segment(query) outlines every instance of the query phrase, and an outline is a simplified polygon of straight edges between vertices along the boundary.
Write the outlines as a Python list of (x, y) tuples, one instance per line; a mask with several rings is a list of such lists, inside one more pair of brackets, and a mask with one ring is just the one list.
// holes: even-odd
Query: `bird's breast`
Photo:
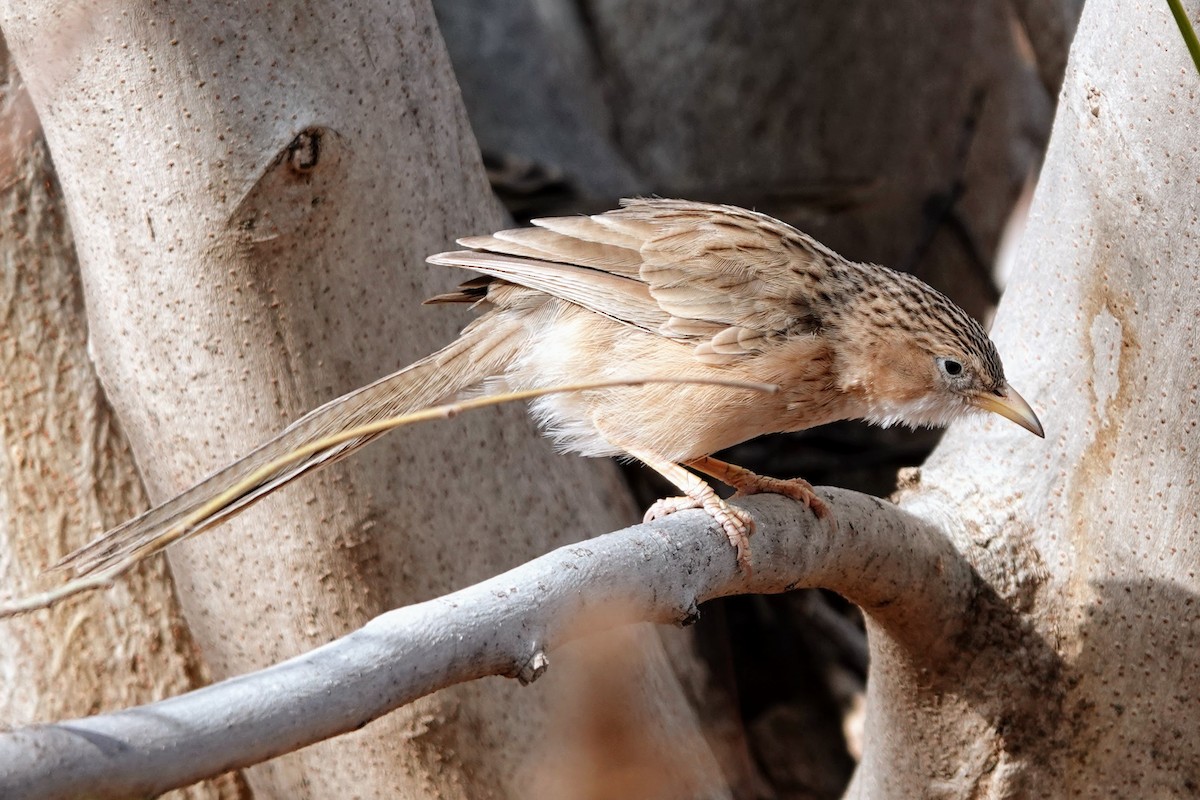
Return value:
[(738, 380), (779, 385), (779, 391), (772, 394), (712, 384), (657, 383), (549, 396), (533, 402), (533, 413), (542, 428), (562, 450), (589, 456), (619, 455), (629, 448), (648, 450), (678, 462), (715, 452), (765, 433), (802, 429), (837, 418), (836, 394), (828, 377), (829, 363), (823, 343), (811, 335), (776, 342), (760, 353), (749, 354), (725, 365), (702, 364), (693, 355), (696, 342), (672, 340), (563, 303), (551, 322), (535, 332), (529, 346), (505, 376), (508, 384), (516, 389), (610, 380), (658, 378), (709, 380)]

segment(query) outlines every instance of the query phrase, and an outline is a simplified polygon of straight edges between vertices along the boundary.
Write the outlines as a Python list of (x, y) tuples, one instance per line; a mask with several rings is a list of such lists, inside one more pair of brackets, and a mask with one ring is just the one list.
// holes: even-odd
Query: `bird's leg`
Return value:
[(799, 501), (811, 509), (818, 518), (825, 518), (831, 513), (828, 505), (815, 493), (811, 484), (801, 478), (782, 479), (759, 475), (747, 469), (707, 456), (688, 461), (687, 466), (716, 479), (736, 490), (735, 497), (764, 493), (780, 494)]
[(628, 453), (653, 469), (685, 493), (685, 497), (667, 498), (656, 502), (646, 513), (645, 522), (688, 508), (701, 508), (720, 525), (736, 551), (738, 564), (745, 573), (750, 573), (750, 560), (749, 537), (754, 529), (753, 518), (744, 510), (731, 506), (719, 497), (708, 483), (679, 465), (646, 451), (635, 449), (627, 449)]

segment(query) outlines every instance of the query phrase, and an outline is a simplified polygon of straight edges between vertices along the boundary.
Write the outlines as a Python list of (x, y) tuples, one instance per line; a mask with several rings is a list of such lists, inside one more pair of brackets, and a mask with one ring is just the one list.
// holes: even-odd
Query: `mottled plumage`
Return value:
[(863, 418), (880, 424), (941, 425), (973, 409), (995, 410), (1040, 435), (1041, 428), (1029, 407), (1007, 386), (998, 354), (982, 328), (948, 299), (912, 276), (845, 260), (796, 229), (762, 214), (728, 206), (658, 199), (624, 201), (622, 208), (601, 215), (535, 220), (535, 227), (460, 240), (465, 250), (434, 255), (429, 261), (485, 274), (430, 302), (472, 302), (483, 312), (454, 343), (425, 359), (313, 411), (250, 455), (182, 495), (125, 524), (63, 561), (81, 573), (108, 570), (212, 525), (302, 473), (343, 457), (370, 440), (360, 438), (247, 482), (247, 476), (279, 455), (332, 432), (452, 399), (465, 391), (536, 388), (589, 381), (651, 377), (742, 379), (781, 387), (773, 396), (714, 384), (655, 384), (550, 396), (534, 402), (533, 413), (561, 448), (586, 455), (632, 456), (655, 468), (685, 492), (685, 497), (659, 502), (647, 517), (700, 505), (719, 521), (747, 567), (750, 517), (723, 501), (683, 463), (745, 492), (774, 491), (797, 497), (822, 515), (826, 508), (806, 482), (766, 479), (711, 458), (712, 453), (763, 433), (800, 430), (840, 419)]

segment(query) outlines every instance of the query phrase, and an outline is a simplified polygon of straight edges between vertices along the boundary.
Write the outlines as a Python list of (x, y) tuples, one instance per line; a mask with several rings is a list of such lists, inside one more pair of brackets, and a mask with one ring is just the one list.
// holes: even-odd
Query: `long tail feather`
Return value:
[(400, 415), (442, 402), (494, 375), (500, 375), (519, 349), (525, 335), (522, 323), (501, 312), (495, 312), (471, 325), (459, 339), (441, 350), (401, 370), (313, 410), (243, 458), (212, 475), (185, 492), (106, 532), (99, 538), (63, 558), (53, 568), (69, 570), (80, 576), (96, 574), (144, 557), (177, 540), (201, 532), (233, 516), (276, 489), (309, 472), (342, 459), (381, 435), (375, 434), (343, 442), (276, 469), (263, 469), (299, 448), (349, 428)]

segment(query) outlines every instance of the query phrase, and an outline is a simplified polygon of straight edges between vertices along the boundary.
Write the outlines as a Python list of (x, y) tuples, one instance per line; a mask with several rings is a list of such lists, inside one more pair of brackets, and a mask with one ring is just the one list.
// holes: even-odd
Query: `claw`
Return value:
[(627, 452), (658, 472), (685, 493), (684, 497), (665, 498), (656, 502), (645, 514), (644, 521), (650, 521), (684, 509), (700, 507), (719, 524), (736, 552), (737, 562), (743, 573), (749, 576), (751, 572), (749, 538), (754, 529), (754, 522), (748, 512), (731, 506), (718, 497), (710, 485), (678, 464), (662, 458), (651, 452), (629, 447)]
[[(687, 463), (691, 467), (722, 482), (736, 490), (734, 497), (740, 497), (764, 493), (780, 494), (804, 503), (820, 519), (831, 518), (831, 512), (825, 501), (815, 493), (811, 484), (801, 478), (781, 479), (759, 475), (745, 468), (724, 462), (709, 456), (703, 456)], [(831, 521), (836, 530), (836, 521)]]

